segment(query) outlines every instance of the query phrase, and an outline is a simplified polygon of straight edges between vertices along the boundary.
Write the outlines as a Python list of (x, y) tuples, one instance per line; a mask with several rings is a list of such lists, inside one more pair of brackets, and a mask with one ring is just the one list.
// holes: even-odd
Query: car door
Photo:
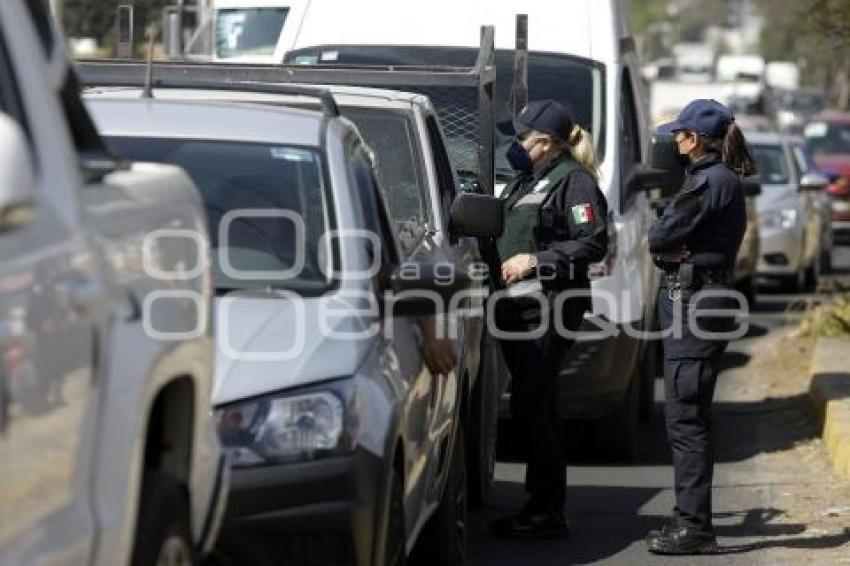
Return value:
[[(448, 232), (448, 214), (457, 192), (458, 184), (444, 146), (442, 134), (435, 116), (429, 112), (418, 125), (420, 150), (424, 159), (423, 178), (419, 184), (422, 200), (428, 205), (432, 228), (426, 232), (423, 242), (408, 259), (438, 265), (447, 278), (457, 272), (467, 272), (477, 258), (477, 247), (471, 238), (453, 239)], [(454, 344), (458, 357), (458, 366), (451, 375), (432, 377), (432, 395), (426, 427), (427, 445), (427, 461), (424, 474), (425, 504), (438, 503), (448, 468), (448, 455), (461, 395), (461, 376), (477, 370), (468, 366), (468, 359), (478, 359), (483, 316), (470, 317), (465, 310), (475, 301), (465, 300), (458, 305), (458, 318), (437, 317), (435, 321)], [(417, 122), (424, 117), (418, 113)]]
[[(450, 210), (458, 192), (458, 182), (444, 143), (444, 138), (435, 115), (429, 114), (426, 118), (427, 135), (436, 179), (435, 194), (431, 196), (436, 230), (430, 231), (429, 236), (441, 254), (439, 261), (445, 261), (461, 272), (469, 272), (482, 262), (475, 239), (466, 237), (456, 238), (451, 235), (449, 228)], [(464, 308), (458, 320), (458, 337), (457, 344), (460, 361), (466, 358), (477, 360), (483, 325), (483, 316), (468, 316), (467, 307), (481, 308), (484, 302), (478, 298), (459, 305)], [(483, 279), (476, 279), (472, 291), (481, 292), (483, 284)], [(469, 370), (474, 375), (475, 367), (460, 367), (459, 371)]]
[[(34, 217), (20, 228), (0, 233), (0, 345), (4, 390), (5, 437), (3, 483), (0, 504), (8, 519), (0, 530), (0, 563), (23, 563), (80, 564), (88, 562), (94, 527), (87, 487), (93, 424), (95, 418), (93, 373), (94, 335), (85, 303), (91, 296), (85, 277), (95, 269), (95, 261), (88, 253), (72, 203), (80, 182), (76, 157), (68, 152), (72, 137), (64, 126), (67, 122), (54, 89), (42, 72), (54, 41), (50, 40), (46, 12), (36, 3), (4, 2), (0, 9), (0, 60), (4, 110), (18, 121), (28, 133), (37, 177)], [(39, 37), (24, 22), (36, 21)]]
[[(818, 252), (829, 249), (831, 242), (831, 233), (829, 219), (830, 203), (828, 194), (826, 190), (816, 192), (806, 191), (811, 204), (813, 219), (813, 234), (819, 242), (819, 247)], [(801, 173), (800, 177), (808, 173), (815, 172), (814, 167), (808, 157), (806, 148), (801, 142), (795, 141), (791, 145), (791, 150), (795, 161)]]
[[(428, 424), (433, 418), (440, 380), (434, 380), (424, 363), (421, 346), (421, 337), (414, 316), (386, 317), (384, 331), (381, 338), (386, 357), (394, 360), (401, 383), (393, 384), (396, 391), (400, 391), (399, 406), (400, 426), (405, 455), (405, 525), (408, 533), (412, 531), (422, 511), (427, 493), (427, 470), (432, 443)], [(401, 261), (397, 242), (391, 227), (392, 223), (376, 180), (370, 160), (364, 148), (360, 146), (354, 150), (350, 165), (353, 180), (363, 206), (366, 229), (377, 236), (381, 247), (382, 263), (387, 266), (398, 265)]]
[(816, 198), (811, 191), (801, 190), (800, 185), (802, 178), (808, 171), (808, 166), (805, 160), (801, 161), (792, 143), (788, 143), (785, 150), (790, 163), (794, 181), (803, 216), (801, 220), (804, 224), (804, 245), (803, 256), (804, 268), (812, 265), (816, 260), (820, 245), (820, 220), (817, 208)]
[(655, 268), (649, 260), (648, 239), (648, 227), (651, 216), (646, 195), (643, 191), (637, 190), (631, 180), (633, 172), (641, 167), (643, 159), (639, 118), (640, 114), (635, 95), (636, 91), (630, 69), (626, 68), (621, 74), (619, 131), (621, 140), (619, 154), (619, 215), (616, 221), (616, 234), (609, 234), (609, 248), (621, 257), (613, 257), (613, 263), (609, 267), (614, 270), (613, 278), (617, 283), (617, 299), (622, 312), (621, 317), (633, 323), (648, 325), (653, 317)]

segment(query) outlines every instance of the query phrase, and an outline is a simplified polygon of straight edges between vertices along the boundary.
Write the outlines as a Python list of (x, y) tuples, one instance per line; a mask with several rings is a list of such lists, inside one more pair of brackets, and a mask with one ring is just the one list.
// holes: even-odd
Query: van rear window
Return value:
[[(528, 68), (529, 99), (554, 98), (569, 109), (579, 123), (593, 135), (600, 160), (604, 159), (605, 135), (605, 94), (604, 65), (584, 58), (555, 53), (533, 52), (529, 54)], [(286, 57), (286, 63), (315, 65), (440, 66), (473, 67), (478, 53), (478, 49), (449, 47), (387, 46), (334, 46), (311, 47), (290, 51)], [(460, 171), (474, 170), (476, 131), (477, 125), (474, 120), (477, 99), (464, 89), (399, 86), (401, 90), (421, 92), (429, 96), (438, 111), (447, 140), (447, 145), (453, 165)], [(497, 79), (495, 98), (496, 123), (508, 121), (512, 118), (511, 86), (513, 79), (514, 51), (496, 50)], [(504, 155), (509, 139), (497, 132), (496, 168), (498, 173), (514, 176)]]

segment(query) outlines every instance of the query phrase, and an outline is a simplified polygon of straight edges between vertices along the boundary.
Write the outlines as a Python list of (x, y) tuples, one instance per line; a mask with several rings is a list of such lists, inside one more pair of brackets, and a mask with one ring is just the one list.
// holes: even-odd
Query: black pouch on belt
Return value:
[(694, 264), (690, 262), (684, 261), (679, 264), (678, 272), (679, 278), (678, 278), (681, 291), (681, 296), (683, 301), (687, 301), (697, 290), (697, 282), (695, 278)]

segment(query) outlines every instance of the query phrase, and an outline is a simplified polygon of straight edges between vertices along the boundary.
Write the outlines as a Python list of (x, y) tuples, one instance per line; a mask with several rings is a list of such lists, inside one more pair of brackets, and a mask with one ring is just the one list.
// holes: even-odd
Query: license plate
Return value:
[(850, 201), (842, 201), (836, 200), (832, 202), (832, 210), (836, 212), (850, 212)]

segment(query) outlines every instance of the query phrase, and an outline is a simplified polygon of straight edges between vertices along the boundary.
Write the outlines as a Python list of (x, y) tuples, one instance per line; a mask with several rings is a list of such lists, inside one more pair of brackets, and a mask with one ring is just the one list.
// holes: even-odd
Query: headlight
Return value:
[(762, 227), (767, 228), (776, 228), (789, 229), (794, 227), (797, 221), (797, 209), (778, 209), (764, 212), (759, 217), (759, 221)]
[(218, 430), (223, 445), (230, 455), (233, 466), (244, 467), (309, 460), (350, 451), (352, 442), (351, 434), (346, 434), (345, 406), (341, 397), (331, 390), (288, 396), (276, 396), (228, 406), (217, 411)]

